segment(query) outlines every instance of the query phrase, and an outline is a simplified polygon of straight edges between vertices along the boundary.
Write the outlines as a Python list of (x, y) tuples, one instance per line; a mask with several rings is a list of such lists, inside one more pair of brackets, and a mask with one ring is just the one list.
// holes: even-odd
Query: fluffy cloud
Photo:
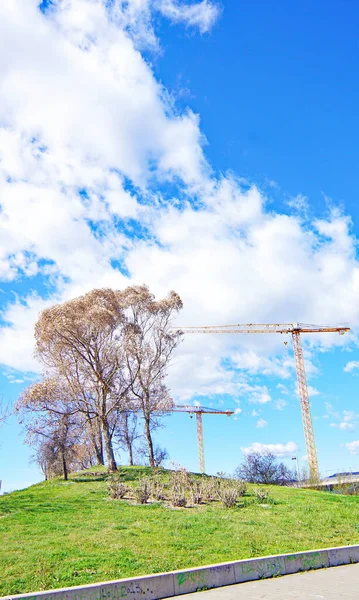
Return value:
[(347, 431), (351, 431), (355, 429), (355, 425), (353, 423), (349, 423), (344, 421), (339, 424), (339, 429)]
[(263, 428), (267, 426), (268, 424), (266, 420), (262, 418), (260, 418), (256, 423), (256, 428)]
[(344, 446), (349, 450), (350, 454), (355, 455), (359, 452), (359, 440), (344, 444)]
[[(319, 314), (322, 322), (348, 321), (359, 326), (359, 271), (350, 219), (335, 209), (311, 224), (296, 212), (275, 213), (263, 191), (229, 174), (216, 175), (206, 160), (199, 117), (188, 108), (180, 112), (166, 89), (157, 81), (141, 50), (157, 52), (159, 45), (153, 23), (155, 10), (173, 21), (208, 32), (219, 12), (215, 4), (206, 1), (186, 3), (173, 0), (140, 0), (106, 2), (101, 0), (55, 0), (43, 15), (36, 0), (14, 0), (0, 5), (0, 234), (0, 275), (3, 280), (26, 281), (29, 291), (14, 299), (7, 299), (2, 309), (0, 333), (0, 363), (21, 371), (38, 370), (33, 358), (33, 326), (39, 312), (50, 304), (71, 298), (97, 286), (123, 287), (131, 283), (147, 283), (158, 296), (174, 288), (185, 301), (180, 324), (213, 324), (260, 321), (265, 322), (316, 322)], [(170, 387), (178, 400), (187, 401), (194, 396), (229, 395), (261, 405), (271, 402), (271, 393), (252, 376), (294, 377), (292, 352), (282, 336), (215, 336), (189, 335), (176, 354), (170, 373)], [(308, 373), (316, 374), (312, 350), (350, 343), (350, 337), (307, 335)], [(173, 196), (163, 191), (170, 182)]]
[(176, 22), (182, 22), (189, 26), (197, 26), (201, 33), (209, 31), (217, 19), (219, 14), (219, 10), (218, 6), (212, 3), (207, 0), (203, 0), (195, 4), (182, 4), (174, 0), (158, 0), (157, 5), (161, 13), (165, 16)]
[(359, 415), (352, 411), (344, 410), (341, 416), (337, 411), (333, 411), (332, 407), (329, 403), (325, 403), (327, 412), (327, 414), (323, 417), (327, 417), (331, 416), (336, 418), (338, 422), (332, 422), (328, 425), (333, 428), (337, 428), (343, 431), (351, 431), (355, 430), (358, 423)]
[(293, 442), (289, 442), (286, 444), (262, 444), (257, 442), (253, 442), (250, 446), (242, 448), (241, 449), (244, 454), (250, 454), (251, 452), (255, 452), (264, 453), (269, 452), (273, 454), (278, 457), (286, 457), (293, 456), (298, 450), (298, 446)]
[(344, 370), (344, 372), (351, 372), (354, 370), (359, 368), (359, 361), (350, 361), (345, 365)]

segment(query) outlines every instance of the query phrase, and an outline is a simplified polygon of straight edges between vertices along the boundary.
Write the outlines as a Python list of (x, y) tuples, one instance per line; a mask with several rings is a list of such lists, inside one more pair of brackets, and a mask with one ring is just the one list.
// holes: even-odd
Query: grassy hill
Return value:
[[(0, 596), (66, 586), (70, 586), (257, 556), (340, 545), (359, 543), (359, 497), (316, 491), (274, 487), (270, 488), (271, 501), (259, 504), (251, 485), (235, 508), (225, 508), (219, 503), (182, 508), (174, 508), (160, 502), (137, 506), (132, 499), (110, 500), (107, 491), (106, 473), (73, 474), (70, 481), (54, 480), (0, 497)], [(145, 467), (121, 468), (123, 478), (131, 485), (140, 477), (149, 472)]]

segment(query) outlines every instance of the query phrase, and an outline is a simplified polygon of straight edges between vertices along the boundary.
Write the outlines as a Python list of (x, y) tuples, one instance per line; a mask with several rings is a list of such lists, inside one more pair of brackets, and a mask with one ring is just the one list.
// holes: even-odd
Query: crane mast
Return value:
[[(351, 330), (349, 327), (343, 326), (336, 327), (324, 325), (312, 325), (297, 323), (273, 324), (238, 324), (223, 326), (203, 326), (177, 327), (176, 329), (185, 333), (255, 334), (266, 334), (271, 333), (292, 334), (297, 380), (304, 434), (310, 477), (311, 481), (317, 481), (319, 477), (318, 461), (313, 428), (303, 352), (300, 333), (320, 333), (335, 332), (342, 335)], [(202, 441), (201, 450), (203, 453), (203, 443), (202, 418), (197, 423), (199, 457), (201, 456), (200, 449), (200, 438)], [(204, 468), (204, 453), (203, 455), (203, 470)]]
[(171, 409), (171, 412), (185, 412), (191, 415), (196, 414), (196, 423), (197, 439), (198, 455), (199, 473), (205, 473), (205, 461), (204, 448), (203, 425), (202, 414), (223, 415), (230, 416), (235, 413), (233, 411), (225, 410), (224, 411), (208, 408), (202, 406), (180, 405), (175, 405), (175, 407)]
[(298, 390), (300, 401), (302, 419), (307, 456), (310, 473), (310, 478), (314, 481), (318, 479), (319, 475), (318, 461), (317, 456), (311, 412), (306, 376), (304, 359), (300, 334), (299, 331), (293, 331), (292, 336), (295, 360), (298, 386)]

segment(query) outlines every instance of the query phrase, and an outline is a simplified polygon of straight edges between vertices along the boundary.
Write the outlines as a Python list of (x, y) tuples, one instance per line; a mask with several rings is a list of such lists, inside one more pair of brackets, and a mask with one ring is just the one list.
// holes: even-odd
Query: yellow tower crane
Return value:
[(228, 410), (222, 411), (214, 409), (201, 406), (179, 405), (175, 405), (175, 407), (170, 409), (170, 412), (184, 412), (188, 413), (192, 417), (194, 413), (196, 416), (197, 441), (198, 451), (198, 457), (199, 469), (200, 473), (205, 473), (204, 441), (203, 436), (203, 430), (202, 415), (205, 414), (226, 415), (227, 417), (235, 413)]
[(291, 334), (293, 342), (298, 387), (307, 456), (310, 475), (311, 480), (316, 481), (319, 479), (319, 474), (318, 463), (310, 406), (301, 338), (301, 333), (315, 333), (336, 332), (342, 335), (351, 330), (349, 327), (339, 326), (326, 326), (310, 325), (298, 323), (276, 324), (238, 324), (223, 326), (207, 326), (177, 327), (176, 329), (184, 333), (251, 334), (266, 334), (270, 333)]

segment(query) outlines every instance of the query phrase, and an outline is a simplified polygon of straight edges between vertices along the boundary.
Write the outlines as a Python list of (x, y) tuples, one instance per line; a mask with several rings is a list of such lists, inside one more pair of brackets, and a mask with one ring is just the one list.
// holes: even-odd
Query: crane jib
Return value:
[[(319, 469), (310, 406), (304, 359), (300, 333), (338, 333), (342, 336), (351, 329), (347, 326), (339, 326), (317, 325), (299, 323), (271, 324), (250, 324), (239, 324), (220, 326), (191, 326), (171, 328), (179, 333), (234, 334), (268, 334), (273, 333), (288, 334), (292, 335), (296, 368), (298, 388), (308, 463), (310, 474), (310, 479), (314, 482), (319, 479)], [(200, 462), (204, 470), (203, 436), (202, 427), (202, 415), (205, 411), (191, 409), (189, 412), (196, 412), (197, 428), (199, 443)]]

